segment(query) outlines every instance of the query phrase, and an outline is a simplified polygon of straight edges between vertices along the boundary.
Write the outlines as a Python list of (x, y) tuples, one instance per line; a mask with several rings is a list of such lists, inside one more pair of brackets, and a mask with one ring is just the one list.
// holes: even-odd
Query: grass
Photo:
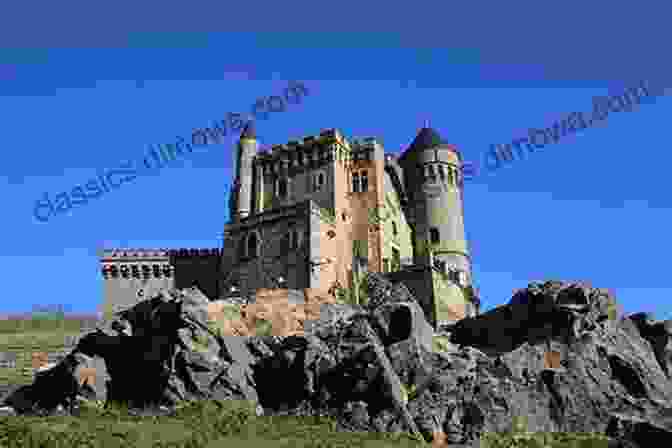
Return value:
[(14, 319), (0, 320), (0, 352), (6, 356), (15, 357), (15, 367), (0, 367), (0, 385), (18, 385), (29, 384), (33, 381), (32, 366), (32, 356), (34, 352), (44, 352), (49, 353), (60, 352), (71, 348), (71, 342), (66, 340), (81, 335), (86, 322), (82, 320), (59, 320), (34, 318), (32, 319)]

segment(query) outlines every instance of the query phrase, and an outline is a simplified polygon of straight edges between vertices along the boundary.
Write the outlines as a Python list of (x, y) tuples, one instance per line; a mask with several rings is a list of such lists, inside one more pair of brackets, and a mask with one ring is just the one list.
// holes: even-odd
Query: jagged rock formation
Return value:
[[(579, 284), (555, 282), (535, 283), (516, 293), (508, 304), (476, 317), (464, 319), (448, 329), (451, 344), (442, 352), (432, 352), (434, 334), (415, 298), (402, 286), (394, 286), (378, 274), (369, 274), (369, 304), (364, 307), (332, 303), (321, 304), (319, 314), (305, 320), (303, 333), (286, 326), (291, 336), (233, 336), (212, 326), (213, 304), (197, 289), (167, 291), (124, 312), (81, 339), (76, 349), (48, 375), (11, 395), (4, 403), (22, 414), (74, 403), (73, 396), (82, 393), (76, 372), (102, 358), (111, 381), (95, 381), (95, 397), (115, 401), (126, 400), (135, 408), (162, 405), (169, 408), (182, 400), (207, 399), (245, 399), (257, 403), (264, 414), (292, 413), (297, 414), (321, 413), (336, 417), (342, 430), (369, 431), (412, 431), (444, 441), (447, 445), (476, 446), (481, 433), (508, 431), (515, 416), (527, 416), (530, 431), (597, 432), (614, 436), (614, 447), (664, 446), (672, 441), (672, 401), (670, 321), (655, 322), (643, 314), (620, 318), (611, 312), (614, 299), (606, 291)], [(281, 376), (284, 387), (276, 387)]]

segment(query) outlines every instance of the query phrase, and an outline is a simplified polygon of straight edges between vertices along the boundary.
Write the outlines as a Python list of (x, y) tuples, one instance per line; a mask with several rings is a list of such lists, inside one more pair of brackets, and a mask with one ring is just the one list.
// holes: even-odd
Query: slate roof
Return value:
[(255, 121), (251, 120), (247, 122), (247, 123), (241, 134), (240, 138), (243, 139), (245, 138), (250, 139), (256, 139), (256, 132), (254, 122)]

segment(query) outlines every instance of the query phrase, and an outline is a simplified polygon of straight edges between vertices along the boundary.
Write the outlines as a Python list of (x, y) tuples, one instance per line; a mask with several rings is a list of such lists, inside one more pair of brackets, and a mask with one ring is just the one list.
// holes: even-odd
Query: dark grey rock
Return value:
[[(334, 415), (341, 431), (411, 431), (428, 437), (440, 430), (454, 446), (477, 446), (481, 433), (508, 431), (515, 416), (526, 416), (528, 431), (603, 432), (613, 437), (610, 447), (666, 446), (672, 433), (672, 383), (669, 378), (671, 321), (658, 322), (645, 315), (609, 319), (613, 298), (607, 291), (581, 284), (556, 282), (534, 283), (516, 293), (508, 304), (450, 326), (449, 336), (455, 347), (448, 352), (432, 353), (432, 332), (416, 300), (405, 287), (394, 286), (378, 274), (369, 274), (369, 303), (364, 307), (328, 303), (302, 337), (220, 337), (207, 326), (207, 298), (196, 289), (170, 290), (119, 313), (96, 330), (81, 337), (76, 348), (54, 368), (38, 376), (34, 384), (11, 391), (3, 403), (18, 413), (65, 412), (74, 401), (103, 396), (109, 401), (127, 401), (140, 413), (166, 413), (179, 401), (199, 399), (248, 399), (267, 415)], [(97, 362), (105, 364), (104, 380), (92, 396), (74, 384), (78, 370)], [(411, 393), (405, 396), (401, 385)]]

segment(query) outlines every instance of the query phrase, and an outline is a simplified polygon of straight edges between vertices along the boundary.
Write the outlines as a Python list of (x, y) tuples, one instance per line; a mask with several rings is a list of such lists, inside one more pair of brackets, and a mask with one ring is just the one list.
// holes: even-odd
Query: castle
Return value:
[(456, 147), (443, 141), (435, 130), (424, 126), (400, 157), (386, 153), (381, 143), (372, 138), (349, 141), (337, 130), (331, 129), (303, 139), (273, 146), (271, 151), (259, 151), (253, 122), (249, 122), (241, 133), (235, 159), (235, 180), (229, 200), (230, 222), (225, 224), (223, 246), (219, 248), (166, 250), (130, 249), (107, 249), (100, 255), (104, 280), (104, 304), (116, 309), (150, 297), (165, 287), (185, 288), (196, 284), (211, 299), (226, 299), (236, 296), (251, 297), (258, 288), (314, 289), (333, 292), (337, 286), (352, 288), (364, 272), (382, 272), (394, 283), (403, 282), (420, 301), (429, 322), (435, 327), (442, 322), (452, 322), (478, 313), (479, 299), (472, 285), (471, 262), (464, 230), (462, 160)]

